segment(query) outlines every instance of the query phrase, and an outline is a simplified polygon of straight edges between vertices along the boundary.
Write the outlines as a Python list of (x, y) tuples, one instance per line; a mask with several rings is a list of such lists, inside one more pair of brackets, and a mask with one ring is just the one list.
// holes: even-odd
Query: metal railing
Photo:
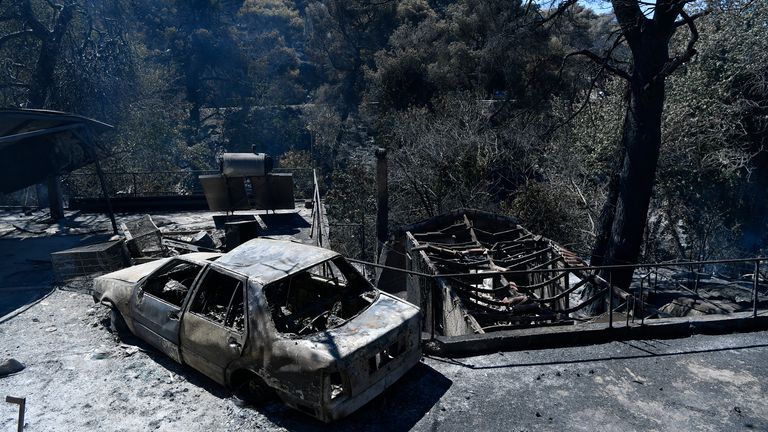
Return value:
[[(208, 170), (170, 170), (168, 171), (144, 171), (104, 172), (105, 180), (110, 197), (128, 196), (135, 197), (142, 197), (172, 195), (185, 195), (202, 194), (202, 187), (198, 179), (200, 175), (214, 174), (218, 171)], [(66, 196), (70, 198), (101, 198), (102, 194), (98, 178), (96, 173), (78, 172), (62, 176), (62, 188)]]
[[(759, 310), (768, 308), (768, 279), (764, 272), (766, 257), (753, 258), (612, 265), (608, 266), (584, 266), (501, 271), (490, 271), (479, 273), (436, 274), (432, 272), (403, 269), (350, 258), (349, 260), (362, 265), (404, 273), (428, 284), (433, 297), (438, 293), (437, 289), (441, 283), (452, 280), (473, 279), (480, 277), (504, 276), (511, 277), (535, 274), (550, 275), (546, 280), (563, 279), (567, 282), (559, 294), (550, 298), (537, 298), (533, 295), (531, 301), (544, 306), (555, 299), (569, 295), (589, 282), (598, 286), (595, 294), (577, 305), (560, 310), (552, 309), (550, 314), (540, 317), (524, 317), (523, 321), (542, 324), (571, 324), (577, 321), (591, 321), (601, 316), (607, 319), (607, 328), (615, 328), (615, 314), (622, 313), (626, 328), (632, 325), (644, 326), (647, 317), (664, 315), (676, 316), (659, 310), (669, 304), (687, 312), (698, 307), (724, 315), (740, 312), (750, 312), (753, 319), (765, 313)], [(623, 290), (613, 285), (610, 275), (612, 270), (633, 270), (633, 280), (628, 290)], [(607, 302), (606, 312), (587, 318), (577, 318), (573, 314), (591, 304), (600, 301)], [(705, 291), (717, 290), (730, 291), (734, 297), (730, 300), (716, 299), (711, 295), (702, 295)], [(439, 324), (440, 311), (426, 311), (425, 315), (430, 317), (432, 337)], [(663, 298), (666, 294), (670, 301), (658, 309), (649, 303), (652, 296)], [(581, 282), (570, 283), (571, 274), (582, 275)], [(690, 304), (675, 303), (684, 296), (692, 300)], [(518, 286), (521, 291), (531, 295), (534, 291)], [(601, 273), (609, 275), (607, 280), (601, 277)], [(431, 307), (436, 309), (438, 303), (432, 302)]]
[(326, 247), (327, 237), (324, 240), (324, 234), (323, 232), (324, 228), (322, 208), (322, 204), (319, 186), (317, 179), (316, 171), (312, 170), (313, 178), (313, 186), (311, 219), (312, 221), (310, 231), (310, 237), (314, 239), (317, 246), (322, 247)]
[[(198, 177), (204, 175), (219, 174), (218, 170), (167, 170), (165, 171), (116, 171), (104, 173), (108, 191), (111, 197), (141, 197), (191, 195), (203, 195), (203, 189)], [(62, 176), (62, 188), (65, 195), (69, 198), (102, 198), (102, 193), (97, 173), (93, 172), (75, 172)], [(296, 199), (309, 199), (313, 197), (314, 182), (312, 169), (302, 169), (277, 168), (271, 172), (278, 173), (292, 173), (294, 178), (294, 195)]]

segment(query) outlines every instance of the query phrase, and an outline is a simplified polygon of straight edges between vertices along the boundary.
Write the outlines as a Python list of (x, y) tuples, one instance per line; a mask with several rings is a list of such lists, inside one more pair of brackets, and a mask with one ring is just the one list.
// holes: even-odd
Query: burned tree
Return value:
[[(665, 92), (665, 79), (672, 73), (696, 54), (694, 46), (699, 37), (694, 20), (703, 14), (690, 15), (683, 9), (688, 2), (684, 0), (660, 0), (653, 5), (637, 0), (612, 0), (614, 12), (620, 27), (619, 37), (614, 46), (625, 41), (631, 53), (630, 69), (621, 68), (622, 63), (608, 55), (602, 56), (586, 50), (573, 53), (585, 56), (597, 63), (605, 70), (626, 80), (628, 84), (627, 105), (622, 129), (620, 158), (616, 181), (612, 181), (593, 253), (593, 264), (612, 265), (636, 263), (640, 252), (656, 171), (661, 143), (661, 131)], [(624, 269), (603, 272), (602, 276), (622, 288), (629, 287), (633, 271)], [(681, 27), (687, 28), (690, 34), (684, 51), (674, 56), (670, 56), (670, 41)]]

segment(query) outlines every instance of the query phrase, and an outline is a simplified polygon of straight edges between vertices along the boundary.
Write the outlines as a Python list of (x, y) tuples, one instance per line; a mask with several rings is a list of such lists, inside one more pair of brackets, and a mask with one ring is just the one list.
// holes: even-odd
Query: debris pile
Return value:
[(194, 252), (214, 252), (226, 247), (226, 238), (223, 230), (168, 231), (163, 233), (148, 214), (139, 219), (121, 224), (122, 236), (114, 236), (108, 241), (51, 253), (55, 281), (58, 285), (81, 291), (90, 291), (89, 281), (95, 276), (118, 270), (130, 266), (168, 257)]
[[(583, 306), (571, 307), (569, 294), (585, 285), (586, 274), (558, 269), (585, 265), (576, 256), (548, 239), (530, 232), (510, 219), (489, 216), (483, 213), (464, 212), (448, 218), (437, 218), (407, 231), (405, 248), (411, 269), (430, 274), (447, 276), (430, 280), (413, 278), (408, 287), (408, 297), (426, 309), (433, 309), (432, 322), (426, 322), (425, 327), (435, 325), (440, 333), (449, 336), (473, 333), (482, 333), (547, 323), (571, 323), (568, 315)], [(510, 271), (519, 273), (497, 274)]]

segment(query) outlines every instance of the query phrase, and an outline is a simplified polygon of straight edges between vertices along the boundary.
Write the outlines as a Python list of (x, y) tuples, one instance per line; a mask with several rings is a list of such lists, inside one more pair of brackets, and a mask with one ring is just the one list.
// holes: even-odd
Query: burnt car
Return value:
[(338, 253), (325, 249), (286, 241), (254, 239), (227, 253), (193, 253), (134, 266), (96, 278), (94, 286), (94, 300), (111, 307), (113, 327), (123, 327), (180, 363), (189, 365), (246, 399), (260, 399), (267, 392), (275, 392), (287, 405), (327, 422), (344, 417), (359, 408), (397, 380), (420, 360), (420, 312), (414, 305), (378, 290)]

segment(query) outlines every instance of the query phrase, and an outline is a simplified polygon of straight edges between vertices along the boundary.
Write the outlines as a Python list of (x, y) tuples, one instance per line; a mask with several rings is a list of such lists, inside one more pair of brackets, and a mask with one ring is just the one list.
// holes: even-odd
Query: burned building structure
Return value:
[[(594, 297), (583, 303), (575, 293), (589, 281), (588, 273), (577, 269), (587, 265), (574, 254), (551, 240), (531, 232), (519, 225), (515, 219), (475, 210), (457, 210), (404, 228), (397, 233), (384, 250), (380, 262), (391, 268), (382, 270), (379, 276), (379, 287), (390, 292), (397, 292), (424, 310), (423, 331), (446, 336), (477, 334), (534, 326), (558, 324), (572, 324), (571, 315), (598, 298)], [(395, 268), (406, 269), (409, 273), (397, 272)]]

